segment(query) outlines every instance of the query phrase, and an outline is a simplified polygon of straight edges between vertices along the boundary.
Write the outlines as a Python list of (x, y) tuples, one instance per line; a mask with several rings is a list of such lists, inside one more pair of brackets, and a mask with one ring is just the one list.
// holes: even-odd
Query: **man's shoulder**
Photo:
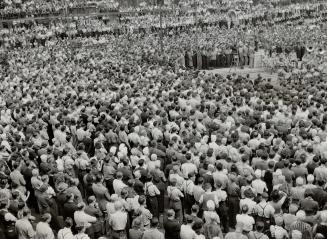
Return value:
[(235, 236), (238, 236), (238, 233), (234, 232), (228, 232), (225, 237), (225, 239), (237, 237)]
[(158, 235), (156, 236), (160, 235), (158, 236), (163, 236), (163, 233), (156, 229), (155, 230), (153, 229), (149, 229), (145, 231), (143, 235), (143, 237), (149, 237), (153, 235)]
[(175, 220), (173, 220), (167, 219), (164, 223), (164, 225), (168, 226), (175, 225), (177, 222), (177, 224), (179, 223)]

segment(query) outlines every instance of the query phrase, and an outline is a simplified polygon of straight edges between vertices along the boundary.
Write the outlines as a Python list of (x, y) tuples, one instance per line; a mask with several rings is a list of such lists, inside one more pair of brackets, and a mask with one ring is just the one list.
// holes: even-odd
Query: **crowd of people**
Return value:
[[(18, 24), (14, 29), (4, 30), (0, 41), (4, 56), (0, 65), (0, 239), (96, 239), (100, 238), (121, 239), (311, 239), (327, 239), (327, 129), (325, 70), (327, 66), (323, 50), (325, 46), (323, 15), (319, 4), (307, 4), (296, 13), (280, 15), (253, 14), (254, 18), (264, 17), (266, 23), (253, 23), (219, 27), (204, 22), (190, 26), (166, 28), (166, 32), (158, 31), (154, 25), (152, 31), (129, 29), (128, 20), (121, 24), (126, 27), (113, 29), (111, 23), (96, 19), (83, 19), (46, 25), (38, 24)], [(294, 52), (296, 60), (303, 62), (301, 68), (281, 73), (277, 82), (259, 75), (255, 77), (232, 74), (225, 77), (201, 69), (226, 67), (233, 63), (233, 56), (237, 55), (241, 65), (253, 65), (253, 54), (258, 49), (265, 49), (269, 55)], [(314, 54), (309, 42), (320, 54)], [(304, 13), (311, 22), (303, 21)]]
[[(279, 9), (269, 15), (258, 12), (251, 17), (242, 15), (240, 25), (234, 25), (221, 15), (214, 21), (205, 15), (199, 16), (199, 24), (194, 24), (194, 18), (187, 15), (180, 15), (175, 19), (167, 13), (162, 20), (162, 28), (158, 25), (160, 20), (159, 16), (148, 14), (144, 16), (123, 17), (118, 21), (100, 20), (96, 18), (80, 18), (69, 21), (54, 21), (47, 25), (30, 22), (18, 23), (11, 29), (3, 29), (0, 33), (0, 46), (7, 48), (26, 48), (53, 45), (60, 47), (63, 43), (68, 44), (72, 41), (82, 42), (91, 39), (105, 38), (109, 35), (129, 37), (131, 35), (146, 36), (153, 41), (157, 41), (157, 45), (163, 44), (168, 52), (169, 57), (171, 61), (177, 61), (178, 65), (188, 68), (206, 69), (224, 67), (229, 67), (235, 64), (234, 57), (238, 56), (239, 65), (257, 66), (255, 52), (263, 48), (270, 60), (275, 51), (278, 58), (280, 53), (295, 53), (298, 60), (302, 59), (307, 46), (314, 42), (324, 48), (324, 35), (319, 24), (323, 24), (326, 18), (326, 11), (325, 4), (313, 4), (301, 6), (294, 5), (293, 9), (287, 6), (287, 11)], [(311, 30), (312, 24), (319, 26)], [(300, 37), (303, 31), (307, 33)]]

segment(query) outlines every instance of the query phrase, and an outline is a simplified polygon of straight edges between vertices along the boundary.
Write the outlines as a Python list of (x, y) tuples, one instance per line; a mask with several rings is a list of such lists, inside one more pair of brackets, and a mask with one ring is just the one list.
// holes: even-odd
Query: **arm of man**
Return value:
[(160, 195), (160, 193), (159, 189), (155, 186), (154, 187), (156, 195)]
[(21, 184), (21, 185), (25, 186), (26, 184), (26, 182), (22, 174), (19, 179), (19, 180)]
[(84, 219), (90, 223), (96, 222), (97, 220), (97, 218), (89, 215), (85, 213), (84, 215)]

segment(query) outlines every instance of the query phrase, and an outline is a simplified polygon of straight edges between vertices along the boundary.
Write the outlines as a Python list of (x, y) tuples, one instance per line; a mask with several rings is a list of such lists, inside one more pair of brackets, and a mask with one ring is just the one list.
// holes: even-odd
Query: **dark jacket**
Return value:
[(176, 220), (172, 220), (168, 219), (167, 220), (164, 224), (165, 234), (165, 239), (179, 239), (180, 237), (180, 233), (181, 227), (180, 223)]

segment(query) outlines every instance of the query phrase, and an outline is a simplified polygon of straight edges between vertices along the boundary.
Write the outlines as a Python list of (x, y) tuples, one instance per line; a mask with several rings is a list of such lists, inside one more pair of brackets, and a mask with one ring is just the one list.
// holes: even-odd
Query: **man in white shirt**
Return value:
[(243, 214), (238, 214), (236, 217), (237, 224), (243, 225), (243, 231), (248, 232), (249, 232), (253, 230), (253, 226), (255, 223), (255, 221), (253, 217), (248, 215), (249, 211), (249, 209), (247, 205), (243, 205), (241, 208), (241, 213)]
[(191, 154), (189, 153), (187, 153), (185, 157), (186, 157), (187, 161), (187, 162), (182, 164), (181, 169), (182, 173), (186, 179), (187, 177), (188, 179), (188, 175), (191, 173), (197, 174), (198, 170), (196, 166), (196, 165), (191, 162)]
[(225, 189), (227, 187), (228, 181), (229, 180), (227, 175), (226, 174), (223, 170), (223, 165), (221, 163), (217, 163), (216, 168), (217, 170), (212, 174), (215, 185), (219, 184), (218, 183), (222, 185), (222, 189)]
[(327, 160), (323, 160), (325, 159), (321, 160), (323, 162), (320, 166), (315, 168), (313, 175), (315, 176), (317, 182), (318, 181), (326, 182), (327, 178), (327, 169), (326, 164), (327, 166)]
[(59, 230), (58, 233), (58, 239), (74, 239), (74, 236), (71, 230), (72, 224), (73, 226), (73, 221), (70, 217), (66, 218), (65, 222), (65, 226), (64, 228)]
[(36, 227), (36, 238), (42, 238), (51, 239), (55, 239), (54, 233), (49, 225), (49, 224), (51, 220), (51, 216), (49, 213), (45, 213), (41, 218), (42, 221), (37, 224)]
[(19, 239), (27, 239), (34, 238), (35, 234), (35, 232), (31, 223), (28, 218), (32, 215), (31, 214), (30, 210), (26, 208), (26, 209), (23, 210), (23, 218), (16, 221), (15, 228)]
[(254, 214), (258, 217), (265, 223), (270, 223), (270, 219), (274, 216), (275, 210), (273, 206), (269, 203), (267, 202), (268, 198), (268, 195), (265, 191), (262, 195), (262, 199), (261, 200), (254, 208)]
[(127, 213), (123, 211), (123, 205), (120, 201), (116, 201), (114, 205), (116, 212), (112, 214), (111, 215), (109, 223), (112, 228), (113, 232), (112, 233), (112, 238), (114, 239), (118, 239), (123, 237), (126, 233), (125, 228), (126, 230), (127, 221), (128, 217)]
[(119, 171), (118, 173), (117, 171), (116, 178), (113, 182), (113, 187), (115, 194), (120, 195), (123, 188), (127, 187), (127, 185), (122, 181), (123, 177), (123, 176), (122, 172)]
[(253, 197), (252, 197), (253, 195), (251, 191), (251, 189), (246, 189), (248, 190), (245, 190), (244, 194), (245, 198), (240, 200), (240, 208), (241, 208), (246, 205), (248, 208), (248, 214), (252, 214), (254, 210), (255, 205), (256, 207), (256, 203), (257, 202), (253, 201)]
[(186, 219), (187, 224), (185, 226), (184, 223), (181, 227), (180, 234), (180, 239), (193, 239), (195, 238), (197, 234), (195, 232), (192, 228), (193, 222), (193, 218), (187, 214)]
[(74, 218), (76, 225), (86, 225), (86, 227), (90, 227), (91, 225), (91, 223), (93, 223), (97, 221), (97, 218), (90, 215), (84, 212), (85, 208), (85, 202), (84, 204), (83, 202), (78, 204), (78, 211), (75, 211), (74, 214)]
[(258, 194), (262, 195), (264, 191), (265, 192), (268, 192), (268, 189), (266, 183), (261, 179), (262, 175), (262, 171), (258, 169), (258, 170), (255, 171), (255, 173), (256, 179), (252, 181), (252, 186)]
[(59, 126), (57, 126), (56, 130), (54, 132), (54, 138), (57, 139), (58, 142), (62, 145), (64, 145), (67, 141), (66, 142), (66, 137), (65, 126), (62, 126), (59, 130)]

